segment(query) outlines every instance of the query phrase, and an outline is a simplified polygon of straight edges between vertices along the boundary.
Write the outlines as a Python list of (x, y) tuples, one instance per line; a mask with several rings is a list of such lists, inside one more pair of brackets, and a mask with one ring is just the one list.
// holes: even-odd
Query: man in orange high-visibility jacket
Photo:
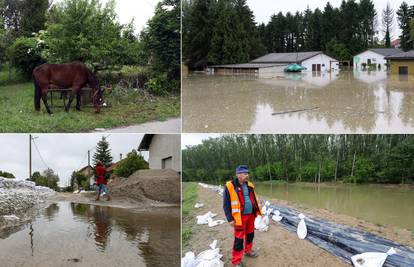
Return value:
[(226, 182), (223, 195), (223, 207), (227, 220), (234, 228), (234, 243), (232, 253), (232, 262), (233, 266), (242, 266), (241, 263), (243, 258), (243, 254), (250, 257), (257, 257), (258, 253), (252, 250), (254, 234), (254, 222), (256, 217), (262, 213), (254, 189), (254, 185), (248, 179), (248, 168), (244, 165), (236, 167), (236, 173), (237, 179)]

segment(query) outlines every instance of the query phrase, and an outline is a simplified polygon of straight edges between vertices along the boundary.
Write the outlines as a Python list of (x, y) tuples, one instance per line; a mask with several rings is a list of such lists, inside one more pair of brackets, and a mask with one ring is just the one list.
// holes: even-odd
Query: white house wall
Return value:
[(178, 172), (182, 171), (181, 170), (181, 147), (180, 143), (181, 143), (180, 135), (176, 134), (157, 134), (153, 136), (149, 149), (149, 169), (162, 169), (162, 160), (169, 157), (172, 157), (172, 168)]
[(353, 65), (354, 70), (362, 70), (362, 64), (364, 63), (368, 64), (368, 59), (371, 59), (371, 64), (381, 64), (381, 70), (386, 71), (386, 65), (384, 65), (388, 62), (384, 59), (384, 56), (369, 50), (366, 51), (361, 53), (353, 57)]
[(339, 70), (339, 64), (336, 59), (335, 59), (324, 54), (319, 54), (317, 55), (304, 61), (300, 64), (308, 69), (305, 71), (312, 71), (312, 65), (315, 64), (321, 64), (321, 71), (329, 71), (330, 63), (330, 61), (336, 61), (331, 63), (331, 68), (334, 70)]

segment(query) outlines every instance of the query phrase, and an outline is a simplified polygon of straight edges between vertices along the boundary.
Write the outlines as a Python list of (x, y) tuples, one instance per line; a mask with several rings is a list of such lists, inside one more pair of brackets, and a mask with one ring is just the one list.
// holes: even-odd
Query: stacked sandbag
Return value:
[(49, 197), (56, 193), (55, 191), (49, 188), (40, 186), (36, 186), (34, 182), (23, 180), (12, 179), (0, 177), (0, 216), (7, 215), (12, 215), (17, 213), (22, 212), (44, 201)]

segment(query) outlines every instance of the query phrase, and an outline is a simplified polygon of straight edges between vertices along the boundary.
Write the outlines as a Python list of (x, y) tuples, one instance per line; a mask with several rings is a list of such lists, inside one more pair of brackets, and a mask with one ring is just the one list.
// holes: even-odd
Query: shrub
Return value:
[(154, 76), (150, 79), (149, 80), (146, 85), (150, 93), (152, 93), (156, 95), (167, 95), (169, 91), (173, 91), (175, 87), (176, 89), (177, 83), (177, 81), (173, 80), (169, 80), (166, 73), (165, 73)]
[(9, 57), (11, 62), (13, 66), (27, 78), (29, 79), (31, 77), (33, 69), (37, 66), (45, 63), (41, 56), (41, 48), (37, 44), (36, 38), (20, 37), (14, 42), (10, 48), (9, 53)]
[(147, 164), (149, 163), (144, 160), (143, 156), (138, 154), (136, 150), (132, 150), (127, 156), (124, 160), (121, 161), (115, 169), (114, 172), (117, 176), (124, 177), (128, 177), (136, 171), (142, 169), (148, 169), (149, 165)]

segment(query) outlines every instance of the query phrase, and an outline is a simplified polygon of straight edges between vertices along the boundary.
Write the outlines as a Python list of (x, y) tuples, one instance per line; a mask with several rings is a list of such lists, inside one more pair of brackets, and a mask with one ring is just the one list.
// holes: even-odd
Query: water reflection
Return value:
[(11, 235), (4, 239), (0, 239), (0, 262), (9, 262), (14, 266), (18, 265), (60, 266), (75, 262), (80, 266), (178, 266), (180, 259), (180, 225), (179, 208), (175, 215), (165, 215), (150, 213), (136, 213), (123, 209), (65, 202), (60, 202), (50, 206), (23, 229)]
[[(183, 123), (184, 131), (191, 132), (245, 132), (266, 133), (270, 132), (293, 133), (324, 133), (328, 132), (361, 133), (387, 132), (392, 133), (410, 132), (414, 131), (414, 77), (409, 77), (407, 81), (402, 81), (396, 76), (388, 76), (383, 72), (379, 73), (367, 72), (357, 74), (350, 72), (320, 73), (284, 74), (268, 79), (258, 79), (253, 77), (239, 76), (191, 75), (183, 81)], [(309, 109), (319, 107), (318, 110), (271, 115), (275, 112), (283, 112), (301, 109)]]

